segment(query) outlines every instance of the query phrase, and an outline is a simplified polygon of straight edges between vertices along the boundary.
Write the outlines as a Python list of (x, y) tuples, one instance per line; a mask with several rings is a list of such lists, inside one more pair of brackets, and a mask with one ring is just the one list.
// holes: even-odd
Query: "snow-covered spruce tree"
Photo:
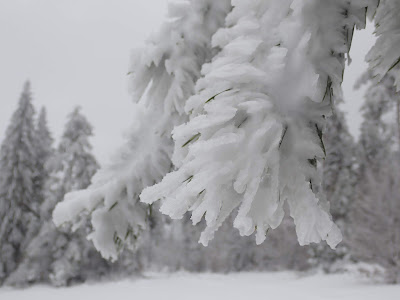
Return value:
[(323, 138), (326, 151), (326, 157), (322, 167), (322, 190), (330, 204), (330, 211), (335, 222), (339, 227), (344, 235), (344, 239), (339, 248), (334, 251), (330, 249), (325, 244), (318, 244), (311, 247), (311, 254), (312, 264), (321, 266), (327, 271), (332, 271), (332, 268), (338, 267), (333, 264), (339, 260), (343, 260), (348, 255), (348, 237), (347, 230), (349, 219), (349, 211), (354, 195), (354, 187), (356, 182), (355, 167), (355, 145), (352, 137), (348, 130), (344, 114), (338, 105), (333, 114), (327, 121), (323, 134)]
[(68, 194), (65, 202), (60, 204), (54, 212), (55, 222), (59, 224), (69, 221), (78, 222), (84, 214), (90, 214), (93, 230), (90, 236), (94, 244), (104, 257), (116, 259), (123, 245), (134, 246), (141, 232), (145, 229), (148, 206), (139, 203), (139, 195), (144, 188), (160, 181), (172, 168), (171, 158), (173, 149), (171, 134), (173, 127), (187, 120), (184, 108), (185, 102), (194, 92), (194, 86), (201, 75), (200, 71), (203, 64), (210, 61), (218, 49), (211, 46), (211, 37), (224, 23), (225, 17), (231, 8), (229, 0), (193, 0), (178, 4), (171, 4), (169, 8), (169, 21), (163, 25), (162, 30), (147, 41), (145, 50), (133, 52), (129, 75), (134, 100), (142, 102), (135, 107), (137, 112), (125, 147), (120, 150), (111, 164), (98, 172), (93, 179), (93, 184), (86, 190)]
[(354, 203), (351, 208), (349, 235), (349, 240), (353, 256), (357, 259), (380, 264), (387, 269), (386, 280), (393, 283), (400, 281), (400, 201), (399, 193), (400, 189), (400, 174), (398, 134), (398, 112), (396, 108), (400, 100), (400, 93), (396, 92), (395, 81), (397, 68), (384, 76), (380, 82), (376, 84), (374, 74), (368, 73), (363, 77), (371, 84), (367, 91), (362, 111), (364, 119), (361, 128), (361, 134), (358, 147), (359, 170)]
[[(358, 151), (359, 163), (359, 177), (364, 176), (364, 172), (366, 168), (378, 169), (380, 162), (383, 162), (390, 153), (396, 132), (398, 129), (395, 125), (398, 120), (399, 111), (396, 111), (397, 105), (399, 101), (399, 94), (396, 90), (395, 81), (395, 73), (398, 72), (398, 68), (387, 73), (379, 82), (376, 82), (376, 76), (370, 71), (366, 72), (359, 80), (356, 84), (356, 89), (365, 84), (370, 84), (365, 97), (365, 101), (361, 110), (364, 119), (360, 129), (360, 134)], [(360, 182), (360, 178), (356, 181)]]
[(93, 135), (93, 131), (92, 127), (85, 117), (80, 111), (80, 107), (76, 107), (70, 115), (60, 142), (58, 152), (60, 156), (62, 172), (63, 172), (62, 181), (60, 185), (66, 192), (83, 189), (89, 186), (92, 177), (95, 173), (99, 166), (95, 158), (91, 152), (92, 148), (88, 138)]
[(87, 187), (90, 183), (91, 178), (98, 168), (96, 160), (92, 154), (89, 138), (92, 134), (92, 127), (81, 113), (78, 107), (70, 114), (57, 151), (47, 164), (51, 172), (46, 184), (46, 198), (41, 208), (41, 214), (43, 223), (39, 232), (32, 240), (28, 246), (24, 260), (7, 281), (8, 284), (19, 285), (41, 282), (49, 282), (55, 286), (67, 285), (76, 281), (81, 281), (101, 275), (108, 270), (108, 265), (95, 250), (92, 244), (86, 238), (88, 228), (87, 224), (83, 224), (82, 228), (73, 234), (69, 232), (68, 228), (57, 229), (52, 222), (51, 214), (56, 204), (63, 199), (65, 193)]
[[(59, 184), (55, 190), (57, 199), (53, 200), (54, 205), (62, 200), (65, 193), (77, 190), (83, 189), (89, 186), (92, 177), (98, 169), (98, 164), (95, 158), (91, 152), (91, 145), (88, 138), (93, 135), (92, 127), (87, 120), (81, 113), (78, 106), (70, 115), (60, 142), (58, 153), (60, 164)], [(86, 239), (90, 225), (84, 223), (78, 231), (71, 233), (64, 229), (62, 233), (55, 234), (55, 239), (52, 244), (52, 260), (49, 277), (52, 284), (57, 285), (65, 285), (75, 281), (83, 281), (106, 272), (108, 265), (95, 250), (91, 242)], [(47, 234), (45, 232), (42, 236), (46, 239)], [(55, 230), (54, 224), (49, 225)], [(49, 222), (53, 222), (50, 218)]]
[[(43, 227), (48, 227), (50, 214), (48, 206), (49, 188), (51, 183), (50, 176), (52, 170), (51, 166), (51, 162), (55, 160), (54, 155), (54, 150), (52, 147), (53, 140), (47, 125), (46, 109), (43, 107), (40, 112), (36, 126), (36, 143), (37, 157), (36, 161), (37, 173), (34, 183), (39, 196), (42, 200), (39, 208), (37, 212), (40, 216), (40, 228), (35, 237), (30, 240), (24, 251), (24, 258), (18, 266), (16, 270), (9, 275), (6, 280), (6, 284), (11, 285), (24, 285), (38, 281), (38, 277), (44, 277), (47, 273), (46, 267), (48, 267), (51, 261), (51, 255), (49, 255), (48, 244), (40, 245), (38, 237), (43, 231)], [(52, 209), (55, 208), (53, 204)]]
[(37, 123), (37, 130), (38, 148), (39, 146), (38, 153), (38, 159), (43, 166), (45, 166), (48, 161), (51, 157), (54, 150), (52, 149), (53, 139), (47, 125), (47, 113), (45, 107), (42, 107), (41, 111), (40, 111)]
[(239, 206), (239, 212), (234, 224), (245, 236), (257, 231), (257, 242), (263, 242), (267, 230), (278, 227), (283, 217), (283, 203), (287, 202), (296, 225), (299, 242), (303, 244), (325, 240), (333, 247), (340, 241), (340, 233), (328, 214), (329, 205), (318, 190), (319, 178), (316, 166), (325, 155), (321, 134), (326, 115), (330, 115), (332, 106), (341, 93), (341, 85), (346, 56), (350, 48), (354, 28), (364, 28), (367, 13), (373, 17), (379, 0), (332, 0), (324, 1), (310, 0), (232, 1), (232, 10), (229, 1), (187, 1), (175, 7), (171, 15), (175, 17), (141, 55), (137, 53), (131, 72), (133, 89), (138, 99), (148, 89), (146, 100), (149, 109), (142, 114), (123, 154), (113, 165), (100, 171), (89, 189), (68, 195), (64, 203), (56, 209), (54, 216), (58, 224), (70, 221), (77, 222), (82, 214), (91, 212), (94, 229), (91, 237), (104, 256), (115, 258), (125, 240), (135, 241), (145, 225), (146, 209), (136, 203), (142, 189), (157, 182), (171, 169), (170, 158), (172, 145), (169, 134), (171, 128), (189, 119), (187, 124), (176, 127), (173, 132), (175, 148), (172, 160), (176, 169), (164, 177), (161, 183), (144, 190), (140, 199), (147, 204), (161, 199), (161, 212), (180, 219), (187, 211), (192, 211), (192, 218), (195, 224), (205, 216), (207, 226), (200, 240), (206, 245), (230, 213)]
[(348, 210), (353, 192), (352, 190), (355, 184), (354, 171), (354, 155), (355, 145), (353, 139), (348, 129), (344, 114), (338, 107), (328, 121), (324, 133), (324, 144), (326, 147), (326, 158), (323, 164), (323, 177), (322, 188), (330, 204), (331, 214), (341, 228), (348, 218)]
[(47, 125), (47, 117), (46, 110), (43, 106), (40, 112), (36, 126), (36, 141), (37, 161), (36, 159), (38, 173), (35, 182), (35, 188), (38, 192), (41, 199), (45, 199), (46, 189), (45, 185), (49, 178), (49, 167), (48, 165), (49, 161), (52, 157), (54, 150), (52, 147), (53, 140)]
[(36, 147), (37, 144), (34, 117), (34, 110), (29, 82), (26, 82), (16, 110), (13, 115), (0, 150), (0, 284), (15, 269), (22, 260), (26, 247), (31, 237), (37, 232), (39, 225), (39, 209), (41, 199), (38, 198), (38, 192), (35, 187), (35, 181), (38, 175), (37, 164), (38, 153)]
[(399, 181), (400, 176), (398, 158), (393, 154), (384, 158), (380, 163), (379, 170), (366, 169), (358, 188), (358, 192), (354, 206), (351, 211), (351, 215), (352, 223), (350, 227), (350, 244), (352, 253), (355, 259), (372, 263), (378, 263), (386, 269), (385, 280), (390, 283), (399, 283), (400, 281), (400, 216), (399, 192), (400, 188)]

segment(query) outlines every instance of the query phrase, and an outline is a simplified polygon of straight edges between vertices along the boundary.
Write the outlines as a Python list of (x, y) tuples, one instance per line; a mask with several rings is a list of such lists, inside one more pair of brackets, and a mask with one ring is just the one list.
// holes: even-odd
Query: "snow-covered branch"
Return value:
[(58, 205), (54, 213), (54, 219), (57, 224), (72, 221), (78, 222), (82, 215), (91, 214), (93, 231), (90, 237), (103, 256), (116, 259), (122, 245), (135, 245), (140, 232), (146, 228), (147, 206), (139, 203), (139, 195), (144, 188), (158, 182), (172, 168), (171, 159), (173, 148), (171, 133), (174, 126), (183, 123), (188, 117), (183, 113), (184, 101), (193, 94), (195, 84), (200, 76), (200, 71), (203, 64), (211, 60), (212, 56), (217, 50), (211, 47), (211, 38), (215, 31), (223, 25), (226, 15), (232, 9), (228, 0), (216, 1), (208, 0), (198, 1), (192, 0), (177, 4), (170, 5), (169, 15), (170, 21), (164, 24), (162, 30), (147, 41), (145, 49), (133, 52), (129, 75), (132, 93), (136, 102), (140, 100), (143, 106), (138, 105), (133, 128), (129, 134), (127, 145), (116, 155), (111, 165), (99, 171), (93, 179), (93, 184), (86, 190), (68, 194), (64, 202)]
[(145, 189), (141, 196), (142, 202), (151, 203), (162, 198), (161, 212), (180, 219), (186, 211), (192, 211), (192, 221), (197, 224), (205, 215), (207, 226), (201, 237), (201, 241), (205, 246), (230, 213), (240, 205), (239, 212), (234, 224), (244, 236), (256, 232), (257, 243), (263, 242), (268, 231), (280, 225), (284, 214), (283, 206), (286, 201), (290, 206), (290, 215), (294, 218), (300, 245), (326, 240), (334, 248), (341, 239), (340, 232), (329, 216), (329, 205), (317, 191), (320, 183), (316, 163), (325, 156), (321, 133), (325, 117), (331, 114), (331, 106), (337, 97), (341, 97), (341, 85), (344, 68), (345, 56), (349, 52), (354, 26), (365, 27), (365, 7), (361, 1), (351, 5), (348, 1), (289, 1), (233, 1), (234, 8), (227, 18), (227, 26), (216, 33), (213, 38), (213, 45), (223, 50), (202, 68), (204, 77), (196, 84), (196, 94), (189, 99), (185, 108), (190, 117), (189, 123), (174, 128), (175, 150), (173, 160), (178, 169), (166, 176), (161, 183)]

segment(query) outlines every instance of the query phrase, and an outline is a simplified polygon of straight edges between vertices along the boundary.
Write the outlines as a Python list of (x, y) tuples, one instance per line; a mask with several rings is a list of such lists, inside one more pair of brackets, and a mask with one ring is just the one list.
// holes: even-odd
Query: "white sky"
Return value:
[(359, 134), (359, 127), (362, 121), (362, 118), (359, 110), (363, 102), (363, 98), (366, 88), (365, 86), (359, 90), (354, 90), (353, 88), (354, 84), (362, 74), (366, 71), (368, 66), (365, 61), (365, 57), (369, 50), (375, 42), (375, 36), (373, 35), (374, 27), (375, 26), (370, 22), (365, 30), (357, 31), (355, 33), (350, 54), (351, 59), (352, 57), (352, 63), (346, 69), (344, 76), (344, 81), (342, 87), (343, 87), (344, 101), (342, 108), (346, 113), (347, 120), (350, 132), (357, 138)]
[[(95, 135), (92, 139), (95, 154), (101, 163), (106, 162), (111, 155), (122, 143), (122, 132), (131, 124), (132, 106), (126, 87), (126, 78), (130, 49), (140, 46), (149, 34), (158, 29), (166, 14), (167, 0), (0, 0), (0, 141), (2, 141), (12, 113), (15, 109), (25, 79), (31, 79), (35, 107), (39, 110), (40, 106), (45, 105), (48, 112), (49, 126), (55, 138), (59, 138), (66, 120), (66, 115), (77, 105), (82, 106), (83, 112), (95, 128)], [(364, 57), (372, 43), (372, 25), (368, 30), (356, 33), (352, 51), (353, 64), (346, 71), (344, 88), (345, 102), (344, 108), (348, 113), (348, 119), (351, 132), (357, 136), (360, 119), (358, 110), (362, 101), (363, 91), (351, 91), (354, 82), (366, 68)]]

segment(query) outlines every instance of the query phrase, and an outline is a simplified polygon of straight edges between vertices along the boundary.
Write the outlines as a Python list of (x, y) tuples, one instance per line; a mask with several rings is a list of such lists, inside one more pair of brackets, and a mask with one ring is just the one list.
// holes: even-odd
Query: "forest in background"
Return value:
[(380, 83), (373, 82), (371, 73), (366, 73), (360, 80), (359, 84), (369, 84), (362, 110), (363, 120), (359, 141), (354, 141), (348, 131), (343, 112), (337, 107), (324, 129), (323, 141), (327, 153), (323, 165), (316, 162), (322, 179), (322, 191), (317, 192), (326, 195), (334, 221), (341, 229), (344, 239), (334, 251), (324, 243), (300, 247), (296, 237), (293, 220), (287, 216), (280, 227), (267, 233), (267, 240), (257, 247), (253, 236), (243, 238), (232, 225), (235, 215), (231, 214), (206, 248), (197, 242), (205, 225), (203, 221), (194, 227), (187, 213), (182, 220), (172, 220), (159, 212), (159, 203), (148, 205), (146, 216), (149, 227), (140, 237), (132, 236), (125, 237), (140, 239), (134, 252), (124, 248), (124, 243), (119, 236), (115, 236), (114, 243), (120, 251), (120, 259), (113, 262), (101, 257), (87, 237), (92, 225), (87, 218), (76, 231), (67, 224), (57, 229), (52, 220), (53, 209), (63, 198), (66, 193), (86, 188), (99, 166), (91, 151), (90, 138), (93, 134), (93, 128), (78, 107), (69, 116), (59, 143), (55, 146), (46, 119), (46, 112), (44, 107), (36, 117), (29, 84), (25, 84), (18, 106), (12, 117), (0, 150), (0, 284), (20, 286), (38, 283), (47, 283), (57, 286), (61, 286), (119, 276), (126, 276), (143, 272), (166, 270), (170, 271), (185, 270), (193, 272), (226, 272), (294, 270), (304, 271), (322, 268), (325, 272), (344, 272), (348, 264), (364, 262), (382, 267), (382, 276), (387, 282), (396, 283), (400, 280), (400, 260), (399, 142), (399, 98), (394, 86), (394, 78), (390, 71)]

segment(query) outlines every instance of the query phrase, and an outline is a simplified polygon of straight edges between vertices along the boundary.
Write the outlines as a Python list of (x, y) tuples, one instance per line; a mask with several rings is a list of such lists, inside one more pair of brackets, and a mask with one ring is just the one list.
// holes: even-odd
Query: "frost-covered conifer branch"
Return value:
[(54, 217), (56, 224), (73, 221), (78, 223), (83, 215), (90, 214), (93, 227), (93, 231), (90, 236), (96, 247), (104, 257), (116, 259), (122, 245), (134, 245), (140, 233), (146, 226), (147, 205), (138, 203), (139, 195), (144, 188), (158, 182), (172, 168), (171, 159), (173, 148), (171, 133), (174, 126), (183, 123), (187, 118), (183, 109), (186, 99), (192, 95), (203, 64), (210, 61), (217, 50), (211, 47), (211, 37), (224, 23), (227, 13), (231, 10), (230, 1), (226, 0), (191, 0), (178, 4), (170, 5), (169, 14), (170, 21), (164, 24), (162, 30), (147, 41), (146, 48), (133, 52), (129, 74), (131, 86), (135, 101), (140, 100), (132, 129), (129, 135), (127, 144), (115, 157), (111, 165), (101, 170), (95, 175), (92, 185), (86, 190), (75, 192), (67, 195), (65, 201), (55, 208)]
[[(284, 215), (283, 206), (286, 201), (296, 224), (300, 245), (325, 240), (333, 247), (340, 241), (340, 233), (328, 214), (329, 206), (319, 191), (318, 162), (326, 156), (322, 136), (322, 129), (336, 99), (341, 97), (341, 87), (346, 57), (350, 49), (354, 28), (364, 28), (367, 15), (374, 16), (379, 0), (317, 0), (233, 1), (190, 0), (170, 8), (170, 20), (159, 34), (150, 39), (145, 50), (134, 53), (129, 75), (134, 98), (146, 107), (137, 106), (138, 116), (126, 146), (112, 165), (98, 172), (88, 190), (68, 194), (65, 202), (58, 206), (54, 214), (56, 223), (76, 221), (85, 213), (91, 214), (94, 231), (90, 236), (103, 256), (116, 258), (119, 247), (124, 245), (126, 240), (134, 242), (146, 225), (146, 206), (139, 202), (139, 194), (147, 187), (141, 195), (142, 202), (149, 204), (161, 199), (161, 211), (175, 218), (180, 218), (188, 211), (192, 211), (192, 218), (195, 224), (205, 216), (207, 227), (200, 240), (205, 245), (235, 208), (239, 206), (239, 212), (234, 224), (244, 236), (256, 232), (257, 242), (261, 243), (269, 229), (278, 227)], [(172, 169), (171, 159), (176, 170), (168, 174)]]
[(256, 231), (257, 243), (263, 242), (269, 229), (278, 227), (284, 215), (283, 206), (286, 200), (295, 223), (300, 245), (326, 240), (332, 248), (341, 240), (340, 232), (329, 216), (329, 205), (318, 192), (319, 183), (316, 162), (324, 157), (325, 151), (321, 136), (321, 130), (336, 98), (341, 97), (341, 83), (344, 70), (345, 56), (349, 51), (354, 27), (364, 28), (367, 1), (284, 1), (232, 1), (234, 8), (227, 18), (227, 27), (219, 30), (213, 37), (213, 45), (223, 50), (211, 62), (203, 67), (203, 76), (196, 85), (196, 94), (189, 99), (185, 108), (190, 117), (189, 123), (174, 128), (175, 152), (172, 160), (178, 169), (165, 176), (161, 183), (145, 189), (141, 196), (142, 201), (149, 203), (162, 199), (161, 211), (173, 218), (180, 218), (188, 211), (192, 211), (192, 219), (195, 224), (205, 217), (207, 226), (200, 239), (205, 246), (226, 218), (236, 207), (240, 206), (234, 225), (244, 235), (249, 235)]
[[(398, 49), (400, 48), (400, 2), (397, 0), (380, 0), (379, 6), (376, 12), (375, 19), (376, 30), (375, 32), (378, 37), (375, 44), (366, 57), (370, 64), (370, 68), (378, 81), (382, 80), (386, 73), (394, 69), (400, 64), (400, 54)], [(398, 68), (395, 74), (395, 84), (397, 88), (400, 92), (400, 72)]]

